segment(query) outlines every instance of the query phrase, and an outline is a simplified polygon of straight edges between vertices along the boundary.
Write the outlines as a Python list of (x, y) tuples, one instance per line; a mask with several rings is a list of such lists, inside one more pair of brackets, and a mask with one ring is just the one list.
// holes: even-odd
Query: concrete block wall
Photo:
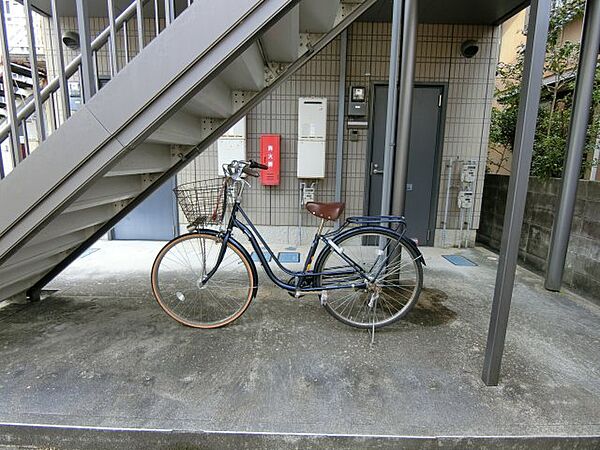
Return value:
[[(581, 180), (579, 184), (573, 222), (565, 267), (564, 284), (600, 302), (600, 182)], [(533, 177), (530, 179), (524, 220), (519, 249), (519, 259), (524, 266), (541, 273), (545, 271), (554, 214), (560, 190), (560, 179), (541, 180)], [(501, 239), (509, 177), (502, 175), (491, 175), (487, 174), (485, 180), (480, 228), (477, 234), (477, 241), (499, 252)]]

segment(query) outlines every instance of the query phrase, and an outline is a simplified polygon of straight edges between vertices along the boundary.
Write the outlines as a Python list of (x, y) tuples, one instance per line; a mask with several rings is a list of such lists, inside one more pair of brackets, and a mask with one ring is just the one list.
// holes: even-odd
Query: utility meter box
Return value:
[(472, 191), (460, 191), (458, 197), (458, 207), (464, 209), (469, 209), (473, 208), (474, 194)]
[(246, 117), (244, 117), (234, 125), (217, 140), (218, 168), (218, 173), (222, 176), (222, 165), (231, 163), (234, 160), (246, 160)]
[(327, 118), (327, 98), (300, 98), (298, 110), (298, 140), (297, 163), (297, 177), (308, 179), (325, 178), (325, 171), (326, 136)]
[(463, 164), (461, 174), (461, 181), (465, 183), (471, 183), (475, 182), (477, 174), (477, 164), (471, 163), (466, 163), (468, 164)]

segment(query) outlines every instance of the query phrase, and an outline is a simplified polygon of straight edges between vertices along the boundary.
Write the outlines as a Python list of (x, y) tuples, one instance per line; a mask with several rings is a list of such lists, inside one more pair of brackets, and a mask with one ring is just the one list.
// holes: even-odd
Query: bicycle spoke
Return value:
[[(393, 321), (407, 313), (414, 304), (420, 290), (420, 274), (417, 270), (419, 264), (412, 255), (411, 251), (397, 236), (380, 232), (360, 231), (339, 242), (338, 246), (343, 249), (343, 254), (361, 268), (369, 276), (374, 277), (379, 274), (373, 281), (366, 280), (346, 261), (334, 252), (330, 252), (317, 270), (326, 273), (319, 277), (321, 284), (336, 285), (341, 288), (328, 291), (326, 307), (331, 314), (348, 324), (364, 328), (377, 328)], [(357, 289), (351, 285), (361, 283), (363, 288)], [(349, 274), (339, 275), (339, 271), (350, 270)]]
[(152, 272), (156, 279), (153, 283), (155, 294), (161, 306), (176, 319), (188, 325), (203, 327), (219, 326), (219, 324), (225, 324), (246, 308), (252, 294), (252, 276), (243, 260), (237, 252), (228, 247), (216, 272), (204, 283), (205, 276), (214, 270), (223, 244), (217, 237), (197, 234), (186, 237), (175, 241), (162, 256), (157, 269)]

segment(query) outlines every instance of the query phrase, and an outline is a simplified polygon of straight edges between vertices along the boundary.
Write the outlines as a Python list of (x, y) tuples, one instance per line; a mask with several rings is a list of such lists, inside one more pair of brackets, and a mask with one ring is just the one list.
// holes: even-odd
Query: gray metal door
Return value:
[(112, 238), (118, 240), (170, 240), (176, 236), (178, 225), (178, 220), (176, 203), (174, 194), (172, 190), (176, 184), (176, 180), (174, 176), (170, 181), (166, 183), (153, 193), (119, 222), (113, 229), (112, 234)]
[[(411, 117), (410, 145), (405, 210), (405, 215), (408, 225), (407, 236), (418, 239), (420, 245), (433, 245), (435, 225), (435, 209), (437, 205), (439, 154), (442, 115), (441, 102), (443, 91), (443, 86), (415, 86), (413, 93), (413, 101)], [(384, 153), (385, 127), (387, 104), (387, 85), (374, 85), (371, 133), (371, 150), (368, 165), (368, 178), (367, 211), (370, 216), (380, 214), (381, 202), (383, 157)]]
[(371, 147), (370, 156), (367, 161), (367, 215), (379, 215), (381, 210), (382, 190), (384, 159), (385, 136), (387, 105), (387, 94), (388, 90), (387, 85), (376, 84), (372, 93), (372, 102), (371, 141)]

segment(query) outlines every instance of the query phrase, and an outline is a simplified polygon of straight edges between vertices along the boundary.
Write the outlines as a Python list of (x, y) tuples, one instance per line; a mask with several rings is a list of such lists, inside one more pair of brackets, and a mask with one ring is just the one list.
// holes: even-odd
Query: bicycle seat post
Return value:
[(317, 236), (320, 236), (322, 233), (323, 228), (325, 223), (325, 219), (321, 219), (321, 221), (318, 227), (317, 232), (316, 231)]

